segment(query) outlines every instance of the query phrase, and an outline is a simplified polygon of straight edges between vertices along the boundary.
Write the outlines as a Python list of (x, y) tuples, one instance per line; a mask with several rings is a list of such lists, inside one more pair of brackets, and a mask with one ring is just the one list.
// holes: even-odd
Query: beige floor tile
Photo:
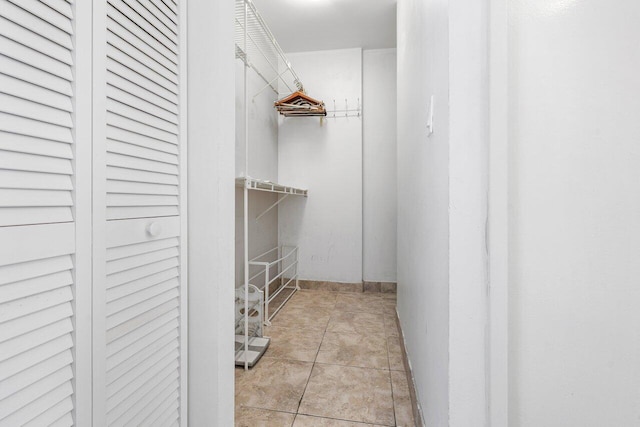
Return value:
[(387, 315), (385, 315), (383, 321), (384, 319), (385, 332), (387, 337), (392, 336), (399, 336), (399, 335), (396, 318), (395, 316)]
[[(279, 306), (293, 293), (294, 293), (294, 290), (292, 289), (285, 288), (274, 298), (273, 299), (269, 305), (270, 311), (271, 314), (276, 311)], [(285, 305), (283, 308), (289, 305), (291, 298)]]
[(394, 426), (393, 404), (389, 371), (332, 365), (326, 365), (315, 363), (313, 370), (299, 409), (300, 414), (334, 418), (343, 420)]
[(311, 291), (306, 291), (302, 290), (297, 292), (289, 301), (286, 305), (293, 307), (310, 308), (333, 309), (336, 303), (337, 293), (335, 292)]
[(235, 427), (291, 427), (295, 418), (295, 414), (260, 409), (247, 407), (236, 407), (235, 416)]
[(351, 366), (380, 369), (389, 369), (388, 357), (386, 340), (383, 336), (376, 334), (371, 335), (351, 334), (344, 334), (327, 332), (324, 336), (316, 362), (321, 363)]
[(265, 335), (271, 338), (270, 344), (264, 356), (274, 358), (296, 360), (310, 362), (314, 361), (323, 338), (324, 331), (320, 329), (302, 329), (298, 327), (292, 328), (275, 326), (265, 327)]
[(389, 357), (389, 362), (390, 370), (397, 371), (405, 371), (401, 347), (399, 337), (395, 336), (387, 337), (387, 342)]
[(277, 326), (293, 328), (299, 328), (303, 330), (313, 329), (316, 330), (322, 330), (326, 329), (331, 314), (331, 310), (327, 308), (314, 308), (294, 307), (285, 305), (285, 307), (277, 313), (275, 317), (271, 321), (273, 326)]
[(391, 374), (396, 425), (399, 427), (414, 427), (415, 424), (408, 383), (406, 375), (404, 372), (392, 371)]
[(334, 419), (328, 418), (315, 417), (297, 414), (293, 427), (376, 427), (372, 424), (358, 423)]
[(313, 366), (313, 363), (267, 358), (262, 358), (255, 367), (247, 371), (237, 367), (235, 371), (235, 393), (236, 405), (287, 412), (296, 412)]
[(383, 300), (379, 294), (368, 294), (364, 293), (356, 294), (352, 294), (340, 293), (337, 298), (335, 309), (344, 312), (351, 312), (358, 311), (374, 313), (380, 313), (383, 307)]
[(382, 312), (386, 315), (391, 315), (395, 316), (396, 314), (396, 300), (386, 299), (382, 298)]
[(356, 312), (343, 312), (338, 310), (334, 310), (329, 321), (327, 328), (327, 332), (345, 333), (365, 335), (371, 335), (373, 334), (384, 335), (384, 322), (382, 314), (378, 313)]

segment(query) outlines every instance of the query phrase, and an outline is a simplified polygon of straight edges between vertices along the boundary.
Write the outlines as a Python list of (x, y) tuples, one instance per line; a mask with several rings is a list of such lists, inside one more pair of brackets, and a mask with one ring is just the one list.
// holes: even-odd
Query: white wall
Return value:
[(397, 146), (396, 111), (397, 97), (396, 82), (397, 78), (396, 71), (397, 66), (396, 49), (363, 50), (363, 277), (365, 281), (380, 282), (396, 282), (397, 218), (397, 183), (396, 152)]
[[(247, 69), (247, 89), (249, 96), (249, 161), (248, 176), (278, 182), (278, 117), (273, 105), (277, 97), (273, 91), (266, 90), (255, 96), (266, 85), (253, 69)], [(278, 245), (278, 210), (274, 209), (258, 221), (256, 217), (276, 201), (277, 195), (263, 192), (249, 191), (249, 258), (255, 257)], [(236, 58), (236, 100), (235, 104), (236, 124), (236, 177), (245, 176), (245, 126), (244, 63)], [(236, 190), (235, 213), (236, 222), (235, 240), (236, 256), (235, 267), (236, 274), (235, 287), (241, 285), (244, 280), (244, 230), (243, 189), (239, 186)], [(263, 282), (264, 276), (255, 279)]]
[(234, 409), (233, 332), (234, 312), (232, 283), (234, 279), (233, 216), (234, 196), (234, 110), (229, 107), (234, 100), (233, 2), (211, 2), (207, 0), (190, 0), (188, 4), (188, 223), (189, 230), (188, 243), (189, 254), (188, 261), (188, 415), (189, 426), (233, 426)]
[[(249, 166), (248, 175), (252, 177), (266, 180), (277, 181), (278, 175), (278, 117), (273, 105), (277, 98), (276, 94), (271, 90), (266, 90), (255, 96), (265, 85), (264, 81), (260, 78), (254, 70), (250, 68), (247, 72), (247, 86), (249, 98)], [(236, 120), (236, 176), (245, 176), (245, 141), (244, 136), (245, 132), (244, 81), (244, 63), (236, 58), (235, 108)]]
[(487, 251), (486, 231), (488, 215), (488, 107), (488, 3), (475, 0), (449, 1), (449, 175), (449, 287), (450, 320), (449, 334), (449, 426), (486, 425), (487, 413), (486, 382), (487, 296), (488, 292)]
[[(278, 178), (281, 183), (309, 189), (308, 199), (292, 198), (284, 202), (279, 209), (280, 242), (284, 244), (297, 242), (300, 248), (299, 263), (301, 279), (356, 283), (362, 281), (362, 123), (359, 117), (324, 119), (322, 124), (318, 117), (304, 118), (280, 118), (279, 141)], [(362, 53), (360, 48), (334, 51), (310, 52), (291, 54), (288, 57), (310, 96), (325, 101), (328, 108), (333, 108), (333, 98), (340, 107), (346, 97), (352, 106), (356, 105), (358, 98), (362, 99)]]
[[(399, 0), (398, 8), (398, 311), (426, 425), (453, 426), (485, 425), (487, 404), (485, 380), (486, 300), (487, 284), (486, 255), (488, 120), (487, 27), (486, 4), (474, 0), (444, 1)], [(429, 136), (427, 128), (431, 95), (434, 96), (433, 133)]]
[[(448, 163), (449, 152), (448, 71), (448, 18), (447, 1), (398, 0), (398, 166), (398, 311), (415, 380), (418, 398), (423, 410), (426, 424), (430, 426), (448, 426), (449, 290), (449, 225), (448, 210), (449, 206)], [(429, 97), (435, 95), (434, 133), (428, 138), (427, 124)]]
[(573, 1), (510, 1), (509, 95), (510, 99), (510, 295), (510, 375), (509, 426), (635, 426), (640, 424), (640, 309), (640, 261), (640, 144), (640, 80), (637, 73), (640, 66), (640, 3), (632, 1), (612, 2), (603, 0)]

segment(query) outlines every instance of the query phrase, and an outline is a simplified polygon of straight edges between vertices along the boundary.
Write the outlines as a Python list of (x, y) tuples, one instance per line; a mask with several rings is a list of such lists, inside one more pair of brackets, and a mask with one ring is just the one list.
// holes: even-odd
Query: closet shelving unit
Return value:
[[(251, 100), (248, 90), (247, 79), (250, 69), (264, 81), (264, 85), (256, 94), (251, 94), (254, 99), (266, 90), (272, 90), (277, 96), (280, 90), (289, 92), (304, 91), (303, 85), (273, 35), (253, 4), (251, 0), (236, 0), (235, 13), (235, 45), (236, 57), (244, 62), (244, 110), (245, 176), (237, 178), (236, 185), (243, 187), (244, 207), (244, 276), (243, 285), (236, 289), (236, 365), (243, 365), (246, 370), (257, 362), (269, 345), (269, 338), (263, 336), (263, 328), (298, 288), (297, 262), (298, 248), (285, 246), (275, 248), (253, 259), (249, 259), (249, 192), (254, 191), (277, 193), (278, 200), (254, 220), (258, 220), (289, 196), (297, 196), (308, 197), (306, 190), (249, 177), (249, 104)], [(269, 312), (269, 304), (286, 289), (293, 291), (278, 306), (275, 311)], [(264, 274), (264, 282), (257, 286), (250, 282)], [(256, 275), (250, 277), (251, 266), (261, 269)], [(271, 284), (278, 284), (282, 285), (274, 292), (270, 293)], [(265, 258), (272, 258), (275, 253), (277, 259), (269, 260)], [(272, 274), (273, 269), (277, 270), (277, 274)]]

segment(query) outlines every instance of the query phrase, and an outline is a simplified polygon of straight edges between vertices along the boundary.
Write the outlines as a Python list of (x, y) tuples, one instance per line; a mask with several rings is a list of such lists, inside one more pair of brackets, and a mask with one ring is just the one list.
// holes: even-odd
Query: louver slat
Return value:
[(21, 335), (32, 331), (37, 330), (50, 324), (65, 320), (73, 315), (73, 312), (70, 304), (64, 303), (26, 315), (22, 318), (16, 319), (6, 322), (5, 327), (0, 334), (0, 342), (4, 342), (17, 337)]
[[(124, 40), (117, 34), (110, 32), (107, 35), (107, 42), (116, 49), (146, 68), (155, 74), (148, 74), (156, 78), (164, 79), (171, 84), (167, 87), (177, 86), (176, 73), (171, 71), (161, 64), (162, 59), (161, 55), (157, 55), (152, 51), (147, 53), (142, 50), (146, 45), (142, 44), (140, 48), (131, 44), (130, 42)], [(122, 35), (126, 36), (126, 33)]]
[(163, 31), (162, 25), (155, 25), (160, 23), (154, 15), (150, 13), (144, 8), (140, 4), (137, 0), (109, 0), (109, 3), (132, 20), (147, 33), (153, 37), (155, 41), (154, 45), (158, 44), (169, 50), (176, 56), (178, 51), (176, 36), (168, 31)]
[(112, 99), (127, 106), (151, 115), (155, 118), (161, 119), (167, 122), (177, 126), (177, 116), (173, 113), (155, 105), (147, 100), (131, 94), (113, 85), (109, 85), (107, 89), (107, 95), (109, 99)]
[(9, 57), (64, 79), (71, 81), (73, 76), (69, 64), (65, 64), (53, 58), (21, 44), (8, 38), (4, 35), (0, 35), (0, 53), (4, 56)]
[(6, 188), (40, 189), (41, 190), (49, 189), (54, 190), (72, 190), (72, 184), (71, 177), (67, 175), (46, 174), (35, 172), (12, 171), (4, 170), (0, 170), (0, 181), (5, 189)]
[(48, 39), (5, 18), (0, 16), (0, 24), (3, 28), (3, 35), (12, 40), (23, 45), (28, 46), (32, 49), (56, 60), (69, 65), (73, 65), (72, 54), (68, 48), (61, 46), (53, 41)]
[(161, 12), (165, 16), (173, 23), (177, 25), (177, 21), (175, 15), (176, 11), (168, 7), (163, 0), (152, 0), (148, 2), (152, 4), (153, 4), (155, 8)]
[(107, 99), (107, 110), (113, 113), (161, 130), (176, 135), (178, 134), (177, 124), (171, 122), (163, 119), (153, 114), (152, 111), (147, 111), (136, 108), (124, 103), (122, 99), (116, 96), (116, 97)]
[(173, 237), (171, 238), (157, 240), (153, 240), (136, 244), (128, 244), (127, 246), (111, 248), (107, 249), (107, 261), (119, 260), (131, 256), (143, 254), (149, 252), (178, 246), (179, 242), (178, 237)]
[(154, 51), (161, 55), (173, 63), (177, 65), (177, 55), (160, 43), (151, 35), (138, 25), (134, 16), (124, 13), (116, 7), (111, 4), (107, 5), (107, 14), (110, 19), (108, 26), (110, 32), (122, 34), (118, 29), (114, 23), (120, 26), (132, 35), (124, 37), (131, 43), (138, 45), (138, 40), (148, 47), (144, 49), (150, 56), (155, 57)]
[(160, 152), (171, 154), (175, 156), (178, 154), (178, 147), (174, 144), (165, 142), (129, 131), (124, 129), (111, 126), (107, 131), (108, 141), (115, 141), (132, 145), (146, 148)]
[(151, 426), (170, 427), (174, 427), (179, 425), (178, 418), (179, 417), (178, 410), (178, 405), (176, 401), (170, 405), (163, 406), (165, 409), (158, 414), (153, 414), (158, 416), (157, 417), (151, 416), (140, 425), (147, 427)]
[(40, 0), (44, 3), (57, 12), (65, 16), (70, 19), (72, 19), (72, 12), (71, 5), (67, 2), (63, 0)]
[(0, 74), (0, 92), (20, 98), (28, 100), (63, 111), (73, 112), (71, 99), (67, 96), (22, 80), (15, 79), (4, 74)]
[(114, 11), (116, 16), (109, 17), (110, 26), (107, 36), (107, 41), (113, 45), (119, 45), (118, 40), (122, 40), (156, 63), (155, 65), (161, 66), (175, 75), (179, 74), (177, 64), (173, 62), (167, 57), (150, 46), (146, 41), (150, 41), (150, 35), (141, 33), (139, 27), (132, 28), (129, 22), (123, 20), (122, 15)]
[[(178, 102), (177, 94), (168, 90), (163, 86), (148, 78), (144, 73), (138, 72), (136, 68), (129, 65), (126, 57), (113, 58), (109, 57), (107, 59), (109, 73), (113, 73), (145, 90), (158, 97), (175, 106), (177, 106)], [(133, 89), (129, 92), (133, 93)]]
[(37, 363), (49, 359), (53, 355), (72, 348), (73, 344), (70, 334), (63, 334), (62, 336), (54, 338), (44, 344), (38, 346), (24, 352), (20, 358), (11, 358), (4, 361), (0, 361), (0, 381), (3, 381), (20, 372), (25, 369), (24, 359), (30, 360), (32, 366)]
[(150, 360), (149, 358), (158, 354), (161, 349), (167, 347), (173, 349), (178, 347), (178, 341), (177, 320), (174, 320), (166, 327), (171, 329), (167, 334), (163, 335), (159, 338), (146, 344), (142, 349), (134, 353), (129, 354), (128, 357), (123, 356), (122, 362), (109, 369), (107, 373), (107, 384), (110, 385), (124, 376), (130, 376), (132, 371), (144, 364), (143, 362)]
[(6, 56), (0, 56), (0, 73), (15, 78), (16, 82), (23, 81), (51, 90), (70, 97), (72, 94), (72, 85), (69, 80), (56, 76), (40, 69)]
[[(107, 79), (109, 84), (108, 91), (108, 95), (114, 90), (111, 88), (117, 88), (123, 92), (139, 99), (147, 104), (154, 105), (170, 113), (169, 117), (173, 117), (174, 121), (177, 117), (178, 110), (176, 104), (156, 94), (151, 90), (139, 84), (126, 79), (115, 73), (113, 68), (108, 74)], [(164, 118), (166, 116), (159, 116)]]
[(55, 12), (44, 3), (37, 0), (9, 0), (13, 3), (41, 19), (53, 25), (71, 35), (73, 31), (72, 23), (70, 18), (61, 14)]
[(62, 110), (58, 108), (51, 107), (24, 99), (13, 96), (0, 93), (0, 111), (9, 114), (43, 122), (67, 128), (71, 128), (73, 124), (70, 112)]
[(165, 28), (170, 31), (174, 35), (178, 35), (178, 28), (177, 23), (170, 17), (173, 15), (170, 10), (159, 6), (158, 3), (162, 2), (156, 2), (149, 0), (137, 0), (151, 13), (152, 13), (157, 20), (161, 21)]
[[(159, 162), (167, 164), (178, 165), (179, 161), (177, 156), (172, 154), (143, 147), (134, 144), (126, 143), (119, 141), (107, 140), (107, 152), (141, 159), (145, 159)], [(175, 171), (173, 168), (170, 173)]]
[(171, 308), (155, 317), (154, 322), (149, 322), (123, 336), (118, 336), (114, 334), (110, 337), (110, 344), (107, 350), (107, 370), (110, 372), (127, 361), (143, 353), (145, 349), (154, 342), (162, 337), (177, 331), (178, 323), (178, 312), (176, 308)]
[(55, 372), (71, 365), (73, 358), (70, 351), (67, 350), (33, 366), (30, 368), (15, 375), (5, 382), (5, 388), (0, 390), (0, 400), (5, 399), (17, 391), (22, 390), (31, 385), (36, 383), (42, 378), (49, 376)]
[(62, 46), (70, 50), (74, 49), (70, 35), (48, 22), (43, 20), (24, 9), (19, 6), (19, 2), (15, 5), (6, 0), (0, 0), (1, 14), (7, 19)]
[(158, 183), (178, 186), (178, 180), (177, 176), (168, 174), (151, 172), (139, 170), (127, 169), (115, 167), (107, 167), (107, 175), (108, 179), (136, 182), (149, 183)]
[[(46, 425), (52, 427), (73, 426), (73, 418), (70, 411), (73, 409), (73, 403), (71, 398), (67, 397), (62, 401), (49, 409), (37, 417), (24, 424), (24, 427), (36, 427)], [(49, 421), (51, 420), (57, 420), (55, 421)]]

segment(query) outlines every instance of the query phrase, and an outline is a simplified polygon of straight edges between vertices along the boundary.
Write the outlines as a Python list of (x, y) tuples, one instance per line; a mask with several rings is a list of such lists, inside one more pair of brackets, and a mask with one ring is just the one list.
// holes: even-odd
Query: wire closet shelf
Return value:
[(265, 22), (256, 9), (251, 0), (236, 0), (235, 7), (235, 43), (236, 57), (252, 68), (265, 84), (254, 96), (254, 98), (264, 91), (270, 89), (278, 95), (284, 93), (291, 93), (297, 91), (304, 91), (303, 85), (280, 46)]

